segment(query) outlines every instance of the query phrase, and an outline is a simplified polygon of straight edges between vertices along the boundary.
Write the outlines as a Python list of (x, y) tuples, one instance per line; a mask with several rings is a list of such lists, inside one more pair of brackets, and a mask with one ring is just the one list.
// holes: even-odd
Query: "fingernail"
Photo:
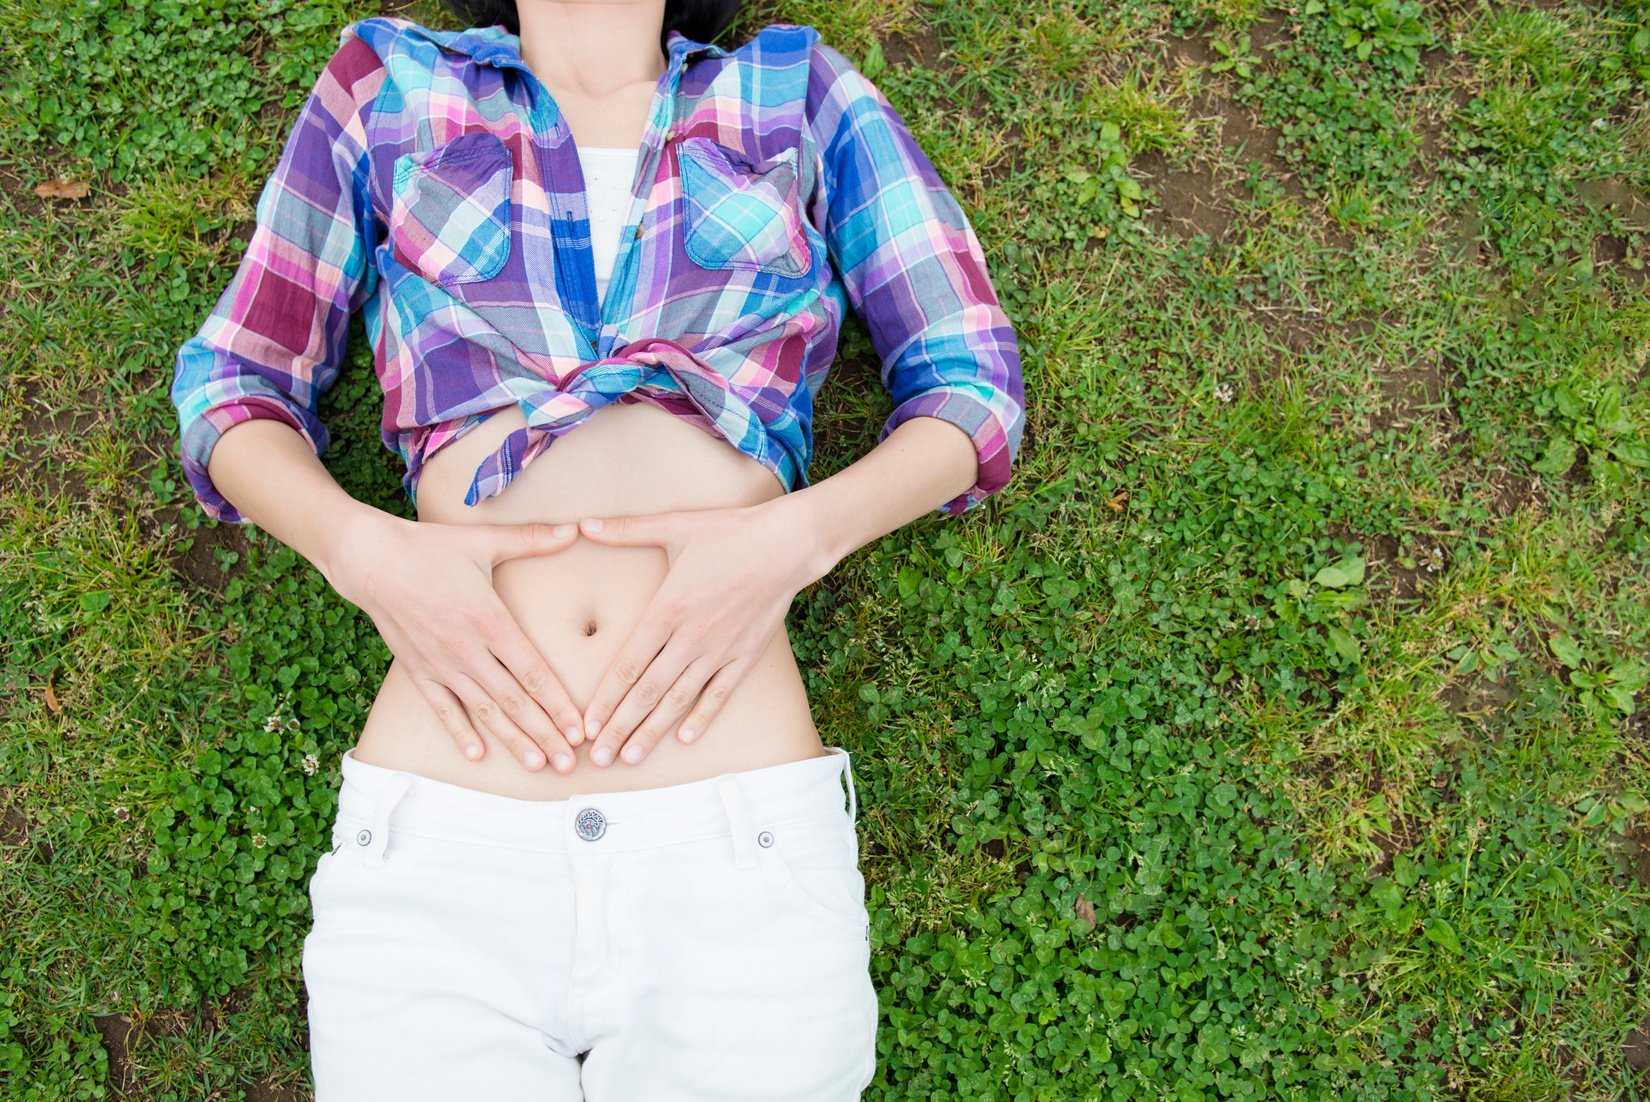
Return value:
[(603, 524), (602, 518), (587, 518), (585, 524), (588, 530), (593, 531), (601, 531)]
[(629, 762), (633, 764), (638, 763), (642, 758), (644, 754), (644, 748), (639, 744), (634, 743), (626, 747), (623, 754), (624, 758)]
[(577, 746), (583, 742), (584, 738), (582, 728), (576, 724), (571, 724), (565, 730), (565, 736), (571, 745)]
[(611, 763), (613, 757), (613, 753), (610, 747), (604, 745), (598, 747), (592, 752), (592, 756), (598, 765), (605, 766)]
[(572, 533), (574, 526), (571, 524), (558, 524), (552, 530), (554, 538), (563, 538)]
[(684, 727), (680, 732), (680, 736), (683, 742), (692, 742), (698, 733), (689, 727)]
[(472, 760), (477, 760), (481, 756), (482, 748), (476, 744), (472, 743), (465, 746), (464, 751), (466, 757)]
[(569, 755), (563, 754), (557, 754), (554, 759), (554, 763), (557, 770), (565, 773), (573, 767), (573, 760)]
[(592, 739), (596, 738), (599, 735), (602, 725), (601, 721), (590, 724), (586, 732), (587, 736)]
[(540, 766), (545, 762), (542, 754), (535, 750), (530, 750), (524, 754), (524, 759), (529, 768), (536, 768)]

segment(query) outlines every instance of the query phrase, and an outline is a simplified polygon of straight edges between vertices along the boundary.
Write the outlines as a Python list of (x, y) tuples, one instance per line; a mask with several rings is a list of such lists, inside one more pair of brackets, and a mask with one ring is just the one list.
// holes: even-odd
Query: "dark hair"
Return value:
[[(729, 24), (741, 8), (743, 0), (666, 0), (661, 35), (661, 48), (670, 29), (676, 29), (695, 41), (709, 43)], [(519, 35), (520, 29), (516, 0), (444, 0), (448, 9), (471, 26), (489, 26), (502, 23), (510, 33)]]

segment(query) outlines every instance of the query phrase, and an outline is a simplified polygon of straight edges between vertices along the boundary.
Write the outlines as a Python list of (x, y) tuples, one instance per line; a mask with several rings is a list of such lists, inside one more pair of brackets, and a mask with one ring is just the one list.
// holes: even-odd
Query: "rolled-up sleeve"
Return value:
[(171, 397), (178, 414), (182, 465), (188, 482), (206, 514), (228, 523), (249, 523), (211, 482), (206, 467), (219, 437), (234, 424), (260, 417), (284, 421), (300, 432), (319, 456), (329, 444), (329, 433), (317, 414), (320, 397), (334, 384), (343, 358), (350, 315), (375, 291), (378, 274), (371, 260), (376, 238), (369, 187), (368, 128), (371, 110), (385, 76), (383, 62), (351, 24), (340, 31), (340, 44), (311, 89), (256, 204), (254, 230), (237, 269), (199, 330), (177, 352)]
[(903, 120), (880, 90), (835, 48), (816, 40), (811, 55), (806, 111), (807, 125), (820, 157), (820, 185), (810, 214), (821, 232), (850, 304), (864, 321), (881, 362), (881, 378), (895, 405), (877, 440), (915, 416), (932, 416), (951, 422), (968, 434), (977, 454), (976, 484), (935, 511), (957, 516), (1007, 484), (1024, 432), (1024, 394), (1017, 338), (992, 286), (981, 246), (965, 213)]

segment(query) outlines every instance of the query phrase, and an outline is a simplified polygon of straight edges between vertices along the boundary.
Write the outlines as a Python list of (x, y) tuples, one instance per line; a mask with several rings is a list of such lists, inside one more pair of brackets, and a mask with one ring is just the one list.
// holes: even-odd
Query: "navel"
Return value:
[(595, 619), (591, 618), (587, 618), (584, 628), (584, 635), (591, 636), (597, 633), (598, 629), (598, 625)]

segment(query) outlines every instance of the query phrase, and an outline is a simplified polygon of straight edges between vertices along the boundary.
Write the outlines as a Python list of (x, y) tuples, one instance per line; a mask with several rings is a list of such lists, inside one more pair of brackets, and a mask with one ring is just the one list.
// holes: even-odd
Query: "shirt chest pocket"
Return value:
[(703, 136), (690, 136), (675, 144), (684, 202), (684, 249), (689, 259), (702, 268), (755, 270), (791, 277), (807, 274), (813, 258), (798, 197), (797, 153), (793, 147), (764, 162), (752, 163), (739, 152)]
[(515, 173), (511, 151), (496, 134), (473, 130), (430, 150), (403, 155), (394, 164), (389, 234), (394, 260), (441, 287), (489, 280), (502, 269), (511, 252), (511, 192)]

